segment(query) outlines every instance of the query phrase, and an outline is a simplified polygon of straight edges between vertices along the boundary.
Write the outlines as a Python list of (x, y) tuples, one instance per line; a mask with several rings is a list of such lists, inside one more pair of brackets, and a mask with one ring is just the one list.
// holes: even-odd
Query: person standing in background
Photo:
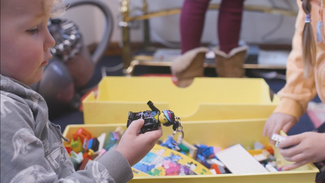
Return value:
[[(194, 77), (202, 77), (204, 69), (203, 64), (205, 59), (205, 55), (209, 50), (208, 48), (200, 47), (202, 34), (205, 20), (205, 15), (211, 0), (185, 0), (181, 10), (180, 23), (181, 44), (182, 56), (174, 60), (171, 69), (173, 74), (178, 80), (177, 84), (181, 87), (185, 87), (192, 83)], [(239, 46), (238, 44), (240, 36), (243, 11), (244, 11), (244, 0), (222, 0), (220, 5), (217, 23), (218, 38), (220, 47), (213, 50), (215, 52), (216, 70), (218, 77), (245, 77), (245, 71), (243, 67), (244, 61), (248, 48), (247, 46)]]

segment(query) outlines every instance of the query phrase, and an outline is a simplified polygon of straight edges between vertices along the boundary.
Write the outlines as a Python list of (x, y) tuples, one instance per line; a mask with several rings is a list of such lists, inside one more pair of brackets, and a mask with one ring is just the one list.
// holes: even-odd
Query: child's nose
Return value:
[(49, 49), (51, 47), (55, 46), (55, 40), (52, 35), (51, 35), (49, 31), (47, 31), (46, 35), (47, 33), (46, 37), (45, 46), (44, 44), (45, 49)]

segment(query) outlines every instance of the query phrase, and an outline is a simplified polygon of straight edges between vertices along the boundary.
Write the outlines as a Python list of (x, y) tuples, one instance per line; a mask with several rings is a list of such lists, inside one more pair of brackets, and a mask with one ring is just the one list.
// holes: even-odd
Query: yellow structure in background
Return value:
[(84, 124), (106, 124), (119, 123), (126, 124), (129, 111), (136, 112), (151, 110), (146, 104), (150, 99), (159, 110), (164, 110), (168, 109), (173, 111), (175, 115), (180, 117), (181, 121), (195, 121), (218, 120), (241, 119), (249, 119), (268, 118), (278, 104), (280, 100), (275, 94), (271, 102), (269, 86), (263, 79), (229, 78), (195, 78), (194, 82), (188, 88), (180, 88), (175, 85), (169, 77), (104, 77), (99, 85), (97, 99), (93, 91), (83, 100), (84, 120)]
[[(242, 144), (244, 148), (248, 148), (253, 149), (255, 141), (268, 145), (269, 143), (268, 138), (261, 136), (266, 119), (247, 119), (245, 120), (206, 121), (188, 122), (183, 122), (182, 124), (185, 134), (184, 140), (192, 144), (204, 144), (210, 146), (218, 146), (224, 148), (237, 144)], [(308, 164), (296, 170), (288, 171), (273, 172), (257, 174), (230, 174), (208, 175), (178, 176), (155, 176), (149, 177), (144, 174), (135, 175), (134, 179), (129, 182), (134, 183), (149, 183), (153, 182), (166, 183), (193, 183), (197, 182), (212, 183), (314, 183), (316, 174), (318, 170), (313, 164)], [(101, 125), (68, 125), (65, 130), (63, 135), (68, 139), (72, 139), (72, 134), (82, 127), (91, 133), (94, 138), (105, 132), (107, 133), (113, 131), (118, 127), (121, 126), (125, 129), (126, 128), (124, 124), (103, 124)], [(275, 151), (275, 157), (280, 165), (286, 165), (290, 162), (285, 161), (278, 151), (278, 148), (273, 147)], [(168, 135), (172, 133), (172, 128), (163, 128), (164, 133), (161, 140), (166, 140)]]

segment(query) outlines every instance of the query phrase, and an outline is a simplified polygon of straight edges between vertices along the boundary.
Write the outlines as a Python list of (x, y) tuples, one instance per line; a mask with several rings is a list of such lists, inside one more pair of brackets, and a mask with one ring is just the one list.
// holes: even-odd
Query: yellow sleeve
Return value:
[[(292, 50), (289, 56), (287, 64), (287, 79), (285, 87), (277, 94), (281, 99), (280, 103), (274, 112), (279, 112), (288, 114), (295, 117), (298, 120), (305, 112), (309, 101), (313, 99), (316, 95), (314, 72), (312, 73), (313, 77), (308, 78), (304, 78), (304, 66), (302, 58), (302, 35), (305, 22), (305, 14), (301, 6), (301, 0), (297, 0), (299, 10), (296, 21), (295, 27), (295, 31), (294, 36), (292, 42)], [(314, 31), (314, 36), (316, 36), (316, 26), (319, 19), (318, 10), (318, 5), (311, 3), (312, 7), (312, 11), (311, 15), (313, 31)]]

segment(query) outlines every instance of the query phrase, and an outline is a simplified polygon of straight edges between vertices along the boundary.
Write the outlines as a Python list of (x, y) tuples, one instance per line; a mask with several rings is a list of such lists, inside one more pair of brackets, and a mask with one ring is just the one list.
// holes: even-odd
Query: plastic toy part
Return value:
[[(233, 174), (254, 173), (268, 173), (267, 169), (262, 165), (244, 149), (242, 145), (238, 144), (236, 144), (224, 150), (217, 153), (216, 152), (216, 156)], [(238, 166), (239, 164), (245, 165), (247, 166)]]
[(71, 146), (72, 151), (77, 152), (81, 152), (83, 150), (82, 143), (80, 140), (79, 136), (78, 139), (79, 140), (74, 141), (76, 140), (72, 139), (70, 144)]
[(276, 141), (275, 146), (278, 147), (279, 147), (279, 144), (280, 142), (285, 140), (285, 137), (277, 134), (273, 134), (271, 139), (275, 141)]
[(181, 140), (174, 144), (175, 145), (179, 145), (184, 137), (184, 135), (183, 128), (181, 124), (180, 119), (179, 117), (175, 117), (174, 112), (170, 110), (165, 110), (161, 111), (157, 108), (154, 105), (151, 101), (148, 101), (147, 104), (150, 107), (151, 111), (147, 110), (148, 111), (134, 112), (129, 112), (128, 116), (127, 127), (135, 120), (139, 119), (143, 119), (144, 120), (144, 124), (140, 130), (139, 133), (145, 133), (145, 132), (157, 130), (162, 125), (167, 127), (171, 125), (174, 131), (172, 135), (173, 137), (176, 133), (180, 132), (182, 135)]
[(84, 142), (84, 139), (87, 139), (88, 140), (92, 138), (92, 137), (91, 133), (86, 130), (83, 128), (79, 128), (75, 134), (73, 134), (73, 136), (74, 140), (78, 140), (78, 137), (80, 137), (81, 142)]
[(80, 168), (77, 166), (79, 166), (83, 159), (83, 153), (81, 152), (77, 153), (73, 151), (71, 151), (71, 157), (70, 157), (75, 169), (76, 169)]

